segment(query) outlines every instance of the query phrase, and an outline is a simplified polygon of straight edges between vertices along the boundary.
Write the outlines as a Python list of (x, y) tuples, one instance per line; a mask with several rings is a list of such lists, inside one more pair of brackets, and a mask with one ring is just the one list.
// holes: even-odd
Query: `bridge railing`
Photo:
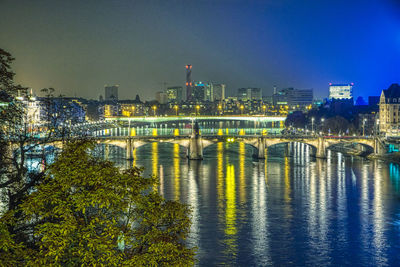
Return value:
[[(159, 127), (161, 128), (138, 127), (134, 128), (122, 127), (117, 128), (111, 128), (94, 131), (91, 136), (105, 137), (120, 136), (179, 136), (192, 135), (192, 128), (180, 128), (182, 129), (175, 128)], [(200, 133), (204, 136), (209, 135), (219, 135), (223, 136), (238, 135), (279, 135), (281, 129), (277, 128), (206, 128), (200, 129)]]

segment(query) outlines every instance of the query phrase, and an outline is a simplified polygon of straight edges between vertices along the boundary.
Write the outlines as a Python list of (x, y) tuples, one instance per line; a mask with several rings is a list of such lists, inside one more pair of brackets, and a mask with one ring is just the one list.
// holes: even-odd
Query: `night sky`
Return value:
[(192, 76), (193, 80), (206, 80), (227, 83), (227, 95), (233, 95), (239, 87), (261, 87), (265, 95), (272, 93), (273, 84), (279, 87), (313, 88), (316, 98), (328, 97), (328, 82), (355, 82), (354, 92), (355, 96), (379, 95), (381, 90), (400, 80), (400, 2), (392, 0), (371, 0), (365, 1), (337, 0), (333, 1), (291, 0), (250, 1), (222, 0), (205, 1), (173, 0), (116, 1), (108, 0), (82, 1), (0, 0), (0, 47), (10, 52), (16, 59), (13, 68), (17, 74), (16, 81), (39, 92), (41, 88), (52, 87), (64, 95), (97, 99), (100, 94), (104, 95), (104, 84), (120, 84), (120, 99), (134, 98), (137, 93), (144, 99), (154, 99), (154, 94), (165, 86), (185, 85), (185, 64), (193, 64)]

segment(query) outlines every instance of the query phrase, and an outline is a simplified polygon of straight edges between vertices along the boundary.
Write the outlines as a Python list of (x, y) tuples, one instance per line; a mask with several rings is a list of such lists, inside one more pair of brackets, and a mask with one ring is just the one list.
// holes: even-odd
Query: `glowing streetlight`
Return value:
[(177, 117), (178, 115), (178, 105), (175, 105), (174, 107), (176, 114)]
[(200, 109), (200, 105), (196, 105), (197, 115), (200, 115), (199, 111)]
[(222, 106), (220, 103), (218, 106), (219, 113), (222, 114)]
[(312, 122), (312, 134), (314, 134), (314, 122), (315, 118), (313, 116), (311, 120)]
[(152, 107), (154, 112), (154, 116), (156, 116), (157, 105), (156, 107), (155, 105)]
[(375, 129), (376, 135), (379, 135), (379, 125), (380, 121), (378, 118), (376, 121), (376, 131)]
[(323, 133), (322, 129), (323, 131), (323, 126), (325, 119), (323, 118), (321, 118), (321, 122), (322, 128), (321, 126), (322, 130), (321, 128), (321, 133)]
[(365, 136), (365, 125), (367, 120), (368, 119), (364, 118), (363, 123), (363, 136)]
[(244, 106), (242, 105), (240, 106), (241, 112), (242, 116), (243, 114)]
[(264, 115), (265, 115), (266, 111), (266, 105), (263, 105), (262, 107)]

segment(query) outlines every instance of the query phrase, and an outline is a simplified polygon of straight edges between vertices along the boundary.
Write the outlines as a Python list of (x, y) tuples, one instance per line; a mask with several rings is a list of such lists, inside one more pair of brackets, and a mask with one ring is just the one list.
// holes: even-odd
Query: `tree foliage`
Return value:
[(27, 265), (55, 265), (59, 266), (96, 265), (113, 266), (117, 265), (144, 266), (181, 266), (192, 265), (194, 261), (194, 250), (186, 246), (184, 242), (190, 228), (189, 207), (177, 202), (164, 200), (158, 193), (151, 190), (155, 182), (155, 177), (141, 178), (141, 169), (135, 168), (121, 171), (110, 162), (99, 159), (88, 153), (94, 144), (86, 142), (70, 143), (47, 171), (43, 182), (38, 186), (36, 191), (29, 195), (21, 206), (21, 212), (26, 220), (32, 222), (34, 226), (30, 229), (29, 238), (26, 242), (16, 243), (12, 235), (7, 232), (3, 224), (0, 230), (3, 234), (0, 241), (6, 242), (10, 248), (0, 247), (0, 255), (2, 259), (20, 254), (20, 259), (27, 259)]
[(329, 118), (326, 120), (323, 126), (323, 130), (325, 133), (338, 134), (350, 134), (355, 133), (356, 129), (355, 129), (354, 125), (344, 118), (340, 116), (334, 116), (336, 117)]
[(304, 113), (300, 111), (296, 111), (288, 115), (285, 121), (285, 126), (288, 127), (293, 126), (291, 127), (298, 128), (304, 128), (306, 124), (306, 117)]

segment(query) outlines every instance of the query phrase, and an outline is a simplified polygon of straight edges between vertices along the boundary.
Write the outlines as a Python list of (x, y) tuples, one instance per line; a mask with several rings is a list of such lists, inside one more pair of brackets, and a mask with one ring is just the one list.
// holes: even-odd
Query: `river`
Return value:
[[(399, 165), (353, 157), (345, 157), (340, 153), (328, 152), (328, 159), (316, 159), (309, 156), (309, 146), (294, 142), (289, 153), (282, 144), (269, 148), (266, 160), (254, 160), (252, 147), (239, 142), (235, 143), (221, 143), (205, 148), (203, 161), (187, 161), (185, 149), (176, 144), (160, 143), (152, 143), (134, 150), (135, 161), (128, 163), (145, 168), (143, 176), (156, 175), (160, 180), (159, 191), (165, 198), (188, 203), (192, 208), (192, 224), (189, 244), (198, 248), (197, 257), (199, 266), (215, 266), (219, 265), (238, 266), (341, 266), (345, 265), (362, 266), (389, 266), (400, 265), (400, 169)], [(122, 167), (126, 167), (125, 150), (113, 146), (109, 157)]]

